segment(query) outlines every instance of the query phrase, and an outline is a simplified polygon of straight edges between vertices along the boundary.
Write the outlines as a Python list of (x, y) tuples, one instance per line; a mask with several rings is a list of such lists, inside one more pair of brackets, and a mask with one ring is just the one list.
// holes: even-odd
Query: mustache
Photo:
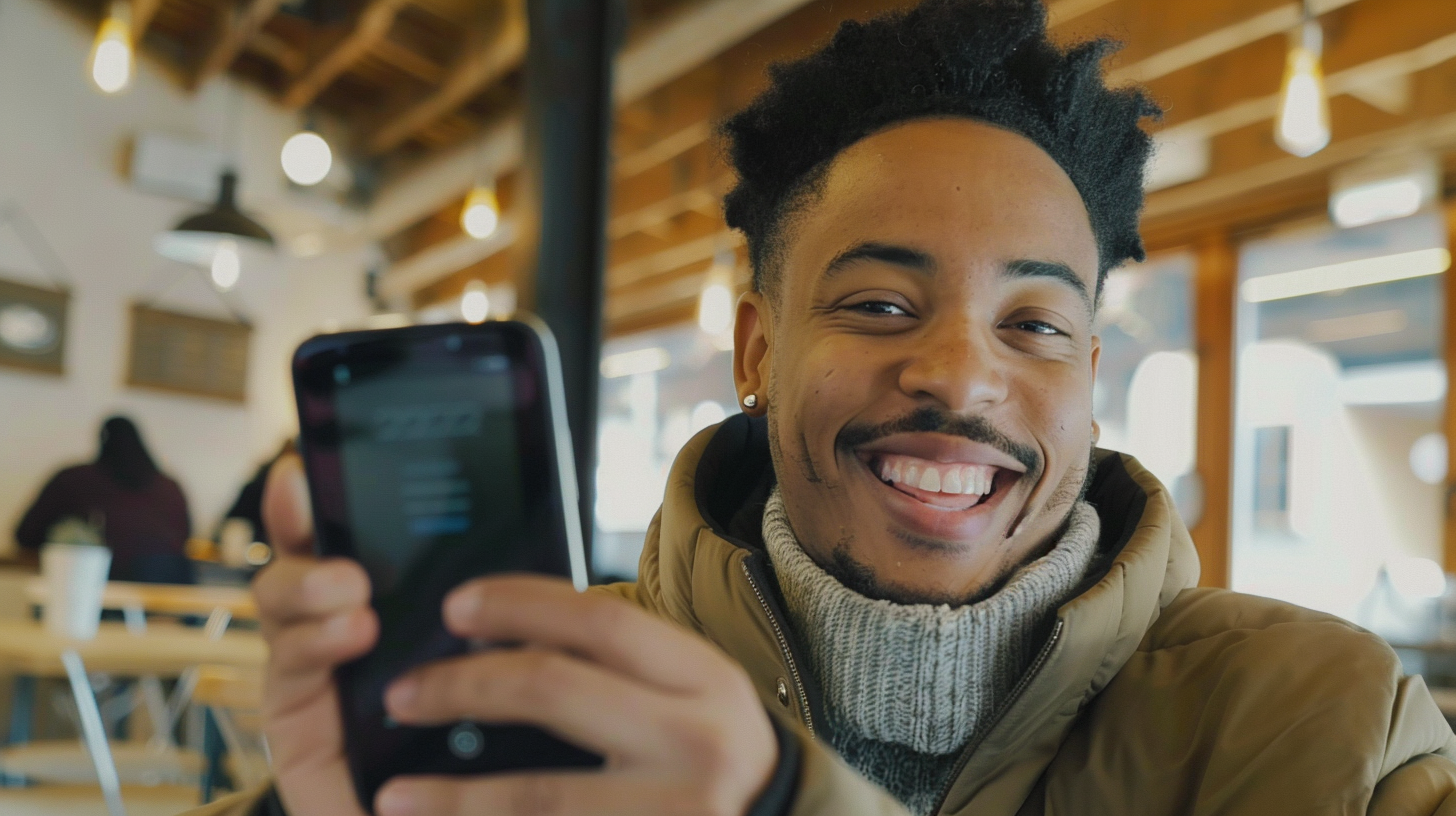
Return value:
[(993, 447), (1021, 463), (1033, 481), (1039, 478), (1043, 466), (1042, 457), (1036, 449), (1012, 439), (983, 416), (961, 416), (934, 406), (922, 406), (901, 417), (879, 424), (850, 424), (841, 429), (836, 439), (836, 447), (842, 452), (851, 453), (857, 448), (896, 434), (905, 433), (936, 433), (963, 438)]

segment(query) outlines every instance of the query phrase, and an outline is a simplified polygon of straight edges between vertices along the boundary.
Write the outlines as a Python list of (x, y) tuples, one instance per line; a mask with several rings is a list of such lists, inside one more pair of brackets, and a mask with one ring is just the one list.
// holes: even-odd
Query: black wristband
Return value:
[(278, 795), (276, 786), (270, 785), (266, 792), (251, 811), (249, 816), (288, 816)]
[(768, 715), (776, 736), (779, 749), (777, 764), (770, 779), (763, 792), (748, 810), (745, 816), (788, 816), (795, 802), (802, 760), (802, 747), (796, 734), (774, 716)]

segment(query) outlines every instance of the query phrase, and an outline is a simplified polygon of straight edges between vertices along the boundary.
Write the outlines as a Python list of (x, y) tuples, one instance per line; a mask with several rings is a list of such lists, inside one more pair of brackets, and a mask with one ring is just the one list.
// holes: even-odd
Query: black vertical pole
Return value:
[(614, 58), (624, 24), (618, 0), (527, 0), (530, 35), (526, 65), (525, 148), (518, 222), (519, 244), (527, 254), (520, 303), (541, 317), (553, 331), (561, 351), (569, 420), (574, 445), (584, 538), (590, 556), (594, 515), (599, 366), (603, 321), (606, 217)]

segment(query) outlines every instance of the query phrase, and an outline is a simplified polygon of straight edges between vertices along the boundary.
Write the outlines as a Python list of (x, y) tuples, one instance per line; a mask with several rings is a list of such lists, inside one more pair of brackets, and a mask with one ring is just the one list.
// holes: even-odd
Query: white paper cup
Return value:
[(44, 626), (53, 634), (75, 640), (89, 640), (95, 637), (99, 624), (103, 594), (106, 586), (112, 555), (110, 549), (101, 546), (51, 543), (44, 546), (41, 553), (42, 574), (47, 586), (47, 598), (43, 612)]

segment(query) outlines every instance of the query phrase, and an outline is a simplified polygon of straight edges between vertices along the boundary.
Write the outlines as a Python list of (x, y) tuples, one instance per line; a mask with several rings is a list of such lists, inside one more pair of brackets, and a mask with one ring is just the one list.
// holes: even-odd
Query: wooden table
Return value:
[(165, 678), (177, 678), (186, 668), (205, 663), (221, 664), (243, 668), (262, 668), (268, 652), (261, 636), (255, 632), (229, 631), (216, 640), (208, 638), (201, 628), (153, 622), (142, 635), (134, 635), (120, 622), (104, 622), (100, 624), (96, 638), (90, 641), (74, 641), (51, 634), (40, 622), (22, 620), (0, 620), (0, 665), (17, 673), (41, 677), (66, 677), (66, 669), (61, 660), (62, 653), (73, 648), (84, 660), (88, 671), (104, 672), (126, 676), (152, 675)]
[(87, 673), (98, 672), (144, 678), (157, 687), (157, 698), (151, 706), (159, 734), (167, 734), (191, 691), (190, 684), (183, 679), (171, 704), (160, 698), (159, 678), (183, 677), (190, 674), (194, 685), (197, 664), (218, 664), (251, 671), (261, 670), (268, 655), (262, 636), (254, 632), (208, 630), (171, 623), (153, 623), (140, 629), (113, 622), (102, 622), (94, 640), (78, 641), (52, 634), (40, 622), (29, 620), (0, 620), (0, 665), (17, 673), (16, 695), (13, 703), (10, 744), (28, 741), (30, 709), (33, 704), (35, 677), (67, 678), (80, 714), (83, 739), (112, 814), (124, 814), (120, 796), (120, 780)]
[[(106, 586), (102, 601), (102, 608), (123, 610), (131, 606), (153, 614), (206, 616), (218, 609), (226, 610), (234, 619), (257, 620), (257, 609), (249, 590), (243, 587), (161, 584), (109, 581)], [(26, 583), (27, 598), (34, 604), (43, 606), (48, 598), (45, 579), (37, 576)]]

